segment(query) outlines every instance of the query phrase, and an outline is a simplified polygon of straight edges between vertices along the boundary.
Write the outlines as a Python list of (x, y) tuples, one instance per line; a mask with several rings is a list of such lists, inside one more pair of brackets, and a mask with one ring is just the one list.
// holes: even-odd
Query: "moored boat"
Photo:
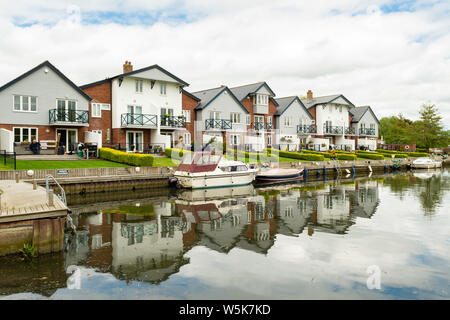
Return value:
[(423, 158), (419, 158), (413, 161), (412, 166), (413, 168), (420, 169), (425, 169), (440, 168), (442, 165), (442, 161), (436, 160), (432, 158), (424, 157)]
[(255, 179), (255, 183), (260, 184), (265, 184), (280, 183), (298, 181), (303, 179), (303, 169), (289, 169), (273, 168), (268, 169), (263, 169), (257, 174)]
[(247, 185), (252, 183), (255, 178), (257, 168), (251, 168), (241, 161), (232, 161), (225, 159), (222, 155), (218, 155), (205, 152), (197, 152), (184, 155), (182, 160), (174, 175), (177, 185), (184, 188), (195, 189), (214, 188)]

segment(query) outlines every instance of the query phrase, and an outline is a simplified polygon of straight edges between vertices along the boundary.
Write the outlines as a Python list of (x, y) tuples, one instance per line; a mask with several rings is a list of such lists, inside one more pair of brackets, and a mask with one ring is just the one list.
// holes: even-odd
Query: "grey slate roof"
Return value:
[(135, 74), (153, 69), (156, 69), (167, 75), (184, 86), (189, 86), (189, 84), (174, 75), (163, 68), (156, 64), (151, 66), (150, 66), (132, 71), (127, 73), (123, 73), (106, 79), (94, 82), (80, 86), (81, 89), (87, 88), (96, 85), (104, 83), (113, 79), (118, 78), (130, 76)]
[(359, 122), (362, 117), (369, 108), (369, 106), (363, 106), (359, 107), (356, 107), (349, 109), (349, 111), (352, 115), (352, 122)]
[(349, 109), (349, 111), (352, 115), (352, 121), (350, 122), (354, 123), (359, 122), (364, 115), (369, 109), (373, 114), (378, 123), (379, 123), (379, 121), (376, 116), (374, 112), (372, 110), (370, 106), (358, 106), (360, 107), (356, 107)]
[(325, 104), (330, 102), (336, 99), (341, 96), (343, 95), (339, 94), (336, 94), (334, 95), (323, 96), (317, 97), (313, 97), (313, 99), (307, 99), (309, 98), (301, 99), (301, 100), (305, 107), (309, 109), (310, 108), (318, 104)]
[(23, 74), (11, 81), (0, 87), (0, 91), (1, 91), (11, 86), (32, 74), (33, 73), (45, 66), (51, 69), (64, 81), (76, 91), (89, 101), (93, 99), (84, 92), (69, 79), (60, 71), (47, 60), (45, 61), (34, 68)]
[(200, 100), (199, 104), (194, 109), (198, 110), (202, 109), (207, 105), (226, 88), (224, 87), (217, 87), (219, 88), (214, 88), (195, 92), (191, 92), (191, 94), (198, 98)]
[(257, 82), (257, 83), (240, 86), (231, 88), (230, 89), (239, 101), (241, 101), (249, 94), (254, 92), (260, 88), (264, 83), (265, 82)]
[(300, 104), (305, 110), (312, 120), (312, 116), (311, 115), (302, 102), (297, 96), (291, 96), (289, 97), (285, 97), (274, 99), (276, 102), (278, 106), (276, 111), (273, 115), (278, 116), (282, 114), (297, 98)]

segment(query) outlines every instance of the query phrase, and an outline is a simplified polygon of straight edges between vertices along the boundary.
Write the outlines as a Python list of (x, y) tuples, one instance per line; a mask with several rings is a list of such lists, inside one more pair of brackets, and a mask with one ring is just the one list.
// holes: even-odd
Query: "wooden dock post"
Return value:
[(54, 190), (52, 189), (50, 189), (48, 193), (48, 206), (54, 206)]
[(35, 178), (33, 181), (33, 190), (37, 190), (37, 182)]
[(15, 179), (16, 183), (19, 183), (19, 172), (16, 171), (15, 174)]

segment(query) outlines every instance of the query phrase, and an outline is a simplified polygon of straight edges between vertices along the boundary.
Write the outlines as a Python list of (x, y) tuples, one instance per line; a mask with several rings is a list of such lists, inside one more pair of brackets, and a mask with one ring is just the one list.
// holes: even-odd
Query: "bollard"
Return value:
[(19, 183), (19, 172), (15, 172), (15, 179), (16, 183)]
[(304, 170), (304, 180), (307, 181), (307, 176), (308, 172), (306, 167)]
[(54, 204), (54, 193), (53, 189), (50, 189), (48, 193), (48, 204), (49, 206), (53, 206)]
[(352, 167), (352, 172), (354, 176), (355, 174), (355, 167)]
[(33, 190), (37, 190), (37, 183), (36, 179), (33, 179)]

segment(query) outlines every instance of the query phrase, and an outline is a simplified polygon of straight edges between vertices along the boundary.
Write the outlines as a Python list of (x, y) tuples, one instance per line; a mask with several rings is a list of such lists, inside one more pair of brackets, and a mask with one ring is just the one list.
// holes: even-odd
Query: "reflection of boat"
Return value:
[(412, 166), (413, 168), (426, 169), (434, 168), (438, 168), (442, 166), (442, 162), (438, 160), (432, 159), (433, 158), (421, 157), (423, 158), (419, 158), (413, 161)]
[(238, 161), (232, 161), (224, 159), (221, 155), (215, 155), (205, 152), (198, 152), (185, 155), (173, 176), (177, 179), (177, 184), (185, 188), (196, 189), (211, 188), (231, 186), (248, 185), (254, 180), (257, 169), (250, 169), (244, 162)]
[(220, 200), (241, 197), (249, 196), (253, 195), (255, 191), (253, 185), (249, 184), (248, 185), (232, 187), (220, 188), (205, 189), (201, 190), (192, 190), (184, 189), (180, 191), (177, 195), (177, 200), (192, 201), (203, 201)]
[(257, 183), (279, 183), (297, 181), (303, 179), (303, 169), (289, 169), (273, 168), (268, 169), (264, 169), (259, 172), (256, 176), (255, 181)]
[(422, 172), (418, 173), (413, 173), (414, 177), (425, 180), (428, 179), (432, 178), (434, 176), (434, 172)]

